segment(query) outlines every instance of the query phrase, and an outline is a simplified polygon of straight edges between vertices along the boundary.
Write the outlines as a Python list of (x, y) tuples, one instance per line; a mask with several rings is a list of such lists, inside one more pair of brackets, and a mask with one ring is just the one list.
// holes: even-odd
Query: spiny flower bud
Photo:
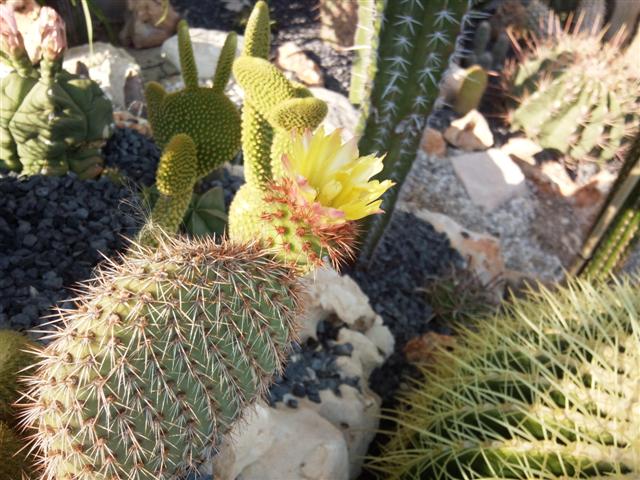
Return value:
[(17, 25), (13, 9), (6, 5), (0, 5), (0, 45), (3, 51), (7, 52), (11, 58), (19, 57), (26, 52), (22, 35), (19, 31)]
[(48, 60), (53, 61), (59, 58), (66, 48), (67, 44), (65, 24), (62, 18), (53, 8), (47, 7), (42, 7), (38, 22), (42, 45), (41, 47), (42, 57)]

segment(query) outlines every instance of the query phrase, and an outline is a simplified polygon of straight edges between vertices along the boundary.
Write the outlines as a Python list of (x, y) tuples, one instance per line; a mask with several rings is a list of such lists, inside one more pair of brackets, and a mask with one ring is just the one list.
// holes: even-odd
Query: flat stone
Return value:
[(503, 145), (500, 148), (504, 153), (531, 165), (536, 165), (535, 155), (543, 150), (542, 147), (532, 140), (525, 137), (512, 137)]
[(445, 156), (447, 151), (447, 146), (442, 133), (438, 130), (428, 127), (424, 130), (421, 142), (421, 147), (424, 152), (430, 155), (434, 155), (441, 158)]
[(497, 149), (490, 149), (483, 152), (465, 153), (452, 157), (451, 162), (457, 176), (461, 181), (473, 202), (487, 211), (493, 210), (511, 198), (522, 195), (526, 192), (525, 178), (521, 170), (508, 155)]
[[(213, 30), (198, 28), (190, 28), (189, 31), (199, 78), (210, 80), (213, 78), (220, 53), (226, 39), (228, 32), (217, 30)], [(176, 34), (165, 41), (162, 45), (162, 52), (173, 65), (180, 71), (180, 63), (178, 49), (178, 40)], [(244, 42), (244, 36), (238, 36), (237, 47), (236, 54), (240, 55)]]

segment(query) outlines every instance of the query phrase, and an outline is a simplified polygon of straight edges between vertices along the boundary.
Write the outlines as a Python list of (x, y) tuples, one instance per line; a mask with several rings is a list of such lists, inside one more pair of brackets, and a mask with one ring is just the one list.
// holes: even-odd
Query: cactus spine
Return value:
[(561, 479), (636, 479), (640, 474), (640, 380), (636, 373), (640, 367), (640, 298), (632, 279), (613, 284), (594, 284), (584, 281), (571, 281), (569, 286), (554, 292), (545, 289), (518, 300), (493, 317), (480, 319), (471, 327), (462, 327), (453, 351), (442, 348), (425, 371), (425, 376), (403, 400), (403, 407), (397, 411), (397, 429), (380, 457), (371, 459), (370, 466), (386, 478), (447, 480), (514, 479), (556, 480)]
[[(438, 84), (456, 45), (456, 40), (468, 7), (468, 2), (441, 0), (427, 2), (419, 0), (387, 2), (383, 12), (378, 2), (364, 1), (359, 3), (365, 15), (362, 20), (367, 25), (362, 25), (356, 35), (358, 39), (364, 36), (364, 30), (371, 25), (380, 25), (379, 34), (373, 36), (378, 46), (375, 60), (369, 57), (373, 49), (359, 44), (359, 51), (365, 57), (356, 61), (352, 99), (364, 100), (367, 88), (360, 83), (363, 70), (368, 72), (371, 85), (370, 107), (364, 109), (366, 118), (359, 148), (365, 154), (381, 151), (387, 151), (385, 166), (379, 177), (391, 179), (401, 185), (415, 157), (426, 118), (438, 94)], [(389, 215), (393, 209), (398, 188), (385, 194), (383, 208), (387, 213), (376, 218), (370, 222), (364, 244), (364, 255), (370, 255), (389, 219)], [(372, 20), (373, 11), (380, 19)]]
[(161, 85), (150, 81), (145, 90), (150, 122), (156, 142), (164, 148), (176, 134), (188, 134), (196, 146), (197, 152), (197, 177), (202, 178), (235, 156), (240, 146), (240, 117), (235, 106), (224, 93), (231, 71), (231, 66), (236, 52), (237, 36), (233, 32), (228, 35), (219, 57), (214, 76), (214, 83), (211, 88), (198, 86), (198, 74), (190, 38), (188, 24), (183, 19), (178, 26), (178, 42), (182, 75), (185, 85), (183, 90), (172, 93), (166, 93)]
[(62, 175), (70, 171), (77, 173), (80, 178), (93, 178), (101, 174), (103, 161), (99, 150), (110, 135), (113, 121), (111, 104), (95, 82), (62, 70), (62, 58), (66, 43), (64, 22), (52, 8), (42, 7), (38, 22), (41, 38), (40, 57), (31, 59), (27, 55), (21, 35), (17, 28), (13, 12), (9, 6), (1, 5), (0, 10), (0, 37), (3, 53), (2, 59), (15, 69), (0, 82), (0, 166), (30, 175), (35, 174)]
[(221, 438), (243, 411), (265, 391), (273, 375), (281, 369), (284, 355), (294, 337), (293, 323), (297, 297), (291, 270), (257, 248), (214, 242), (210, 239), (189, 241), (159, 235), (157, 247), (133, 246), (125, 258), (102, 267), (80, 297), (74, 310), (61, 312), (61, 325), (42, 354), (37, 373), (31, 377), (30, 405), (25, 413), (25, 422), (34, 427), (46, 480), (87, 480), (108, 479), (163, 480), (189, 473), (210, 457)]

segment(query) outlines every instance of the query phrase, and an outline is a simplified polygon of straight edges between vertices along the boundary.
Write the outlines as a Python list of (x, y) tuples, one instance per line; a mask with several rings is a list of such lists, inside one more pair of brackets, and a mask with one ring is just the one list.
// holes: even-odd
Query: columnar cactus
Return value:
[(295, 337), (293, 323), (298, 298), (291, 270), (257, 248), (215, 242), (210, 239), (188, 241), (159, 235), (157, 247), (133, 246), (125, 258), (102, 267), (79, 298), (75, 310), (61, 312), (61, 325), (40, 357), (38, 373), (31, 377), (30, 403), (24, 420), (34, 428), (46, 480), (168, 480), (193, 471), (211, 456), (220, 440), (244, 409), (264, 393), (273, 375), (281, 370), (285, 353)]
[(545, 40), (532, 42), (532, 48), (524, 52), (520, 51), (520, 60), (518, 64), (513, 64), (506, 76), (506, 88), (517, 103), (509, 115), (512, 131), (521, 130), (543, 147), (556, 149), (566, 154), (575, 161), (591, 160), (604, 163), (622, 154), (626, 139), (640, 119), (638, 113), (640, 105), (640, 78), (635, 59), (631, 60), (620, 54), (617, 45), (600, 43), (600, 36), (587, 32), (559, 32), (554, 36)]
[(640, 359), (640, 298), (637, 284), (627, 280), (611, 285), (575, 281), (555, 292), (544, 289), (514, 303), (492, 317), (480, 319), (471, 326), (461, 328), (453, 351), (441, 348), (424, 371), (425, 377), (404, 398), (396, 413), (397, 429), (379, 457), (370, 459), (369, 466), (385, 478), (449, 480), (512, 479), (516, 480), (599, 479), (610, 478), (630, 480), (640, 477)]
[(233, 74), (244, 91), (245, 95), (242, 117), (242, 136), (246, 183), (264, 191), (268, 182), (283, 175), (281, 158), (289, 146), (291, 131), (301, 132), (315, 129), (326, 116), (327, 107), (324, 102), (313, 97), (308, 89), (287, 79), (281, 71), (267, 61), (270, 45), (269, 16), (267, 2), (259, 1), (254, 8), (247, 25), (245, 36), (245, 44), (242, 56), (233, 63)]
[(38, 58), (28, 59), (21, 34), (17, 29), (13, 11), (7, 5), (0, 5), (0, 42), (3, 52), (2, 59), (15, 69), (0, 82), (0, 166), (27, 174), (61, 175), (71, 171), (76, 173), (82, 178), (93, 178), (100, 174), (104, 163), (99, 150), (111, 133), (113, 120), (111, 103), (94, 81), (62, 70), (62, 58), (66, 43), (64, 22), (54, 10), (48, 7), (41, 8), (39, 23), (41, 38)]
[[(364, 57), (356, 61), (352, 77), (352, 99), (359, 99), (364, 105), (363, 135), (358, 146), (364, 154), (387, 151), (385, 166), (379, 177), (391, 179), (401, 185), (413, 162), (427, 117), (438, 94), (440, 79), (454, 53), (457, 38), (463, 22), (471, 18), (472, 12), (465, 16), (470, 2), (445, 0), (428, 1), (416, 0), (387, 2), (383, 11), (380, 3), (372, 0), (359, 0), (360, 21), (367, 22), (356, 31), (356, 49)], [(383, 206), (387, 214), (376, 218), (369, 226), (364, 245), (365, 255), (370, 254), (387, 223), (397, 195), (397, 188), (384, 196)], [(380, 29), (372, 34), (366, 31), (372, 27)], [(371, 85), (362, 82), (364, 76)]]
[(232, 160), (240, 148), (240, 116), (233, 102), (223, 93), (229, 79), (236, 49), (237, 37), (233, 32), (228, 35), (219, 57), (212, 87), (201, 87), (198, 83), (198, 74), (190, 38), (188, 24), (183, 19), (178, 26), (178, 43), (182, 75), (185, 85), (183, 90), (168, 94), (159, 83), (153, 82), (147, 84), (145, 92), (150, 122), (155, 140), (163, 149), (176, 134), (188, 134), (196, 145), (198, 162), (197, 169), (197, 178), (204, 177), (227, 161)]

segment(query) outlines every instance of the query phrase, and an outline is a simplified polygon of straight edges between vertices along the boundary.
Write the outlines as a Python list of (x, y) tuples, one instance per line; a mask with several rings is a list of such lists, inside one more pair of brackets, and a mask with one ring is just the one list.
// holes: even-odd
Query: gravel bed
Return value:
[(311, 401), (320, 403), (321, 399), (319, 394), (321, 390), (331, 390), (340, 397), (339, 385), (346, 384), (360, 389), (358, 377), (341, 376), (336, 364), (336, 356), (350, 356), (354, 348), (350, 343), (338, 344), (334, 343), (341, 327), (325, 320), (318, 323), (317, 332), (317, 339), (309, 338), (303, 345), (295, 345), (287, 363), (285, 371), (282, 376), (277, 376), (269, 391), (268, 402), (273, 406), (278, 402), (283, 402), (291, 408), (298, 408), (298, 398), (306, 397)]
[(408, 340), (435, 328), (429, 322), (432, 312), (421, 289), (435, 276), (443, 274), (452, 264), (461, 267), (464, 262), (459, 253), (452, 249), (446, 236), (435, 231), (433, 227), (409, 213), (396, 210), (370, 262), (361, 262), (349, 273), (356, 281), (368, 297), (374, 310), (382, 316), (385, 325), (389, 327), (396, 340), (396, 350), (384, 365), (374, 371), (370, 379), (370, 387), (385, 400), (390, 400), (400, 385), (405, 374), (412, 374), (413, 370), (404, 358), (403, 349)]
[(134, 235), (139, 228), (139, 208), (135, 194), (127, 187), (119, 186), (105, 178), (97, 180), (80, 180), (72, 174), (62, 177), (32, 176), (23, 178), (12, 173), (0, 176), (0, 285), (0, 328), (23, 330), (34, 328), (41, 323), (40, 317), (52, 313), (52, 307), (62, 301), (62, 307), (68, 307), (64, 300), (75, 296), (68, 288), (78, 282), (90, 278), (91, 272), (103, 255), (110, 256), (124, 249), (127, 243), (125, 237)]
[[(319, 4), (318, 0), (270, 0), (272, 19), (274, 23), (272, 34), (272, 56), (277, 47), (287, 41), (292, 41), (302, 48), (320, 67), (323, 72), (326, 88), (344, 94), (348, 94), (350, 78), (350, 74), (353, 52), (349, 51), (338, 51), (321, 40), (319, 36), (320, 25), (318, 19)], [(222, 0), (171, 0), (172, 5), (189, 23), (193, 27), (226, 30), (235, 30), (239, 33), (243, 34), (243, 29), (236, 20), (237, 14), (226, 9)]]
[(153, 184), (155, 180), (155, 174), (161, 153), (160, 149), (153, 140), (132, 129), (126, 128), (116, 128), (114, 133), (103, 149), (106, 167), (116, 168), (127, 176), (131, 180), (142, 186), (149, 186)]

